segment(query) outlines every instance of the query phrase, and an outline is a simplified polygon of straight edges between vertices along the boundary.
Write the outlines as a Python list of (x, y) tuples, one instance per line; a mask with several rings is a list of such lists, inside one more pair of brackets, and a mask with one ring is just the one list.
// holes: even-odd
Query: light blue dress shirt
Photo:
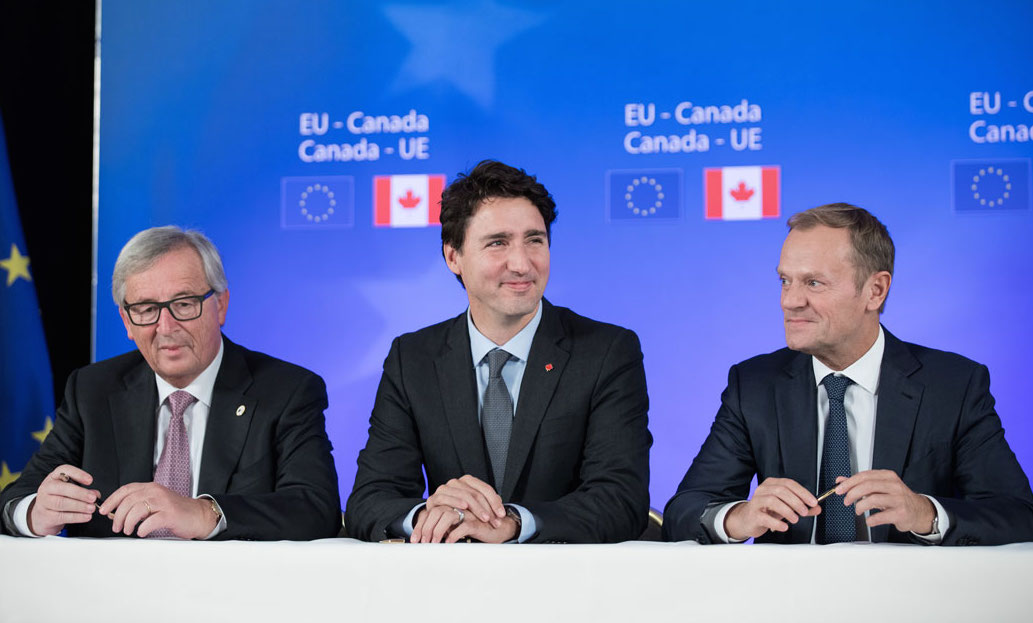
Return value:
[[(478, 422), (483, 408), (483, 397), (487, 387), (489, 378), (489, 369), (486, 354), (497, 347), (510, 353), (511, 358), (504, 366), (501, 374), (512, 399), (515, 414), (521, 385), (533, 339), (541, 320), (542, 306), (540, 301), (536, 313), (526, 326), (503, 345), (497, 345), (481, 333), (476, 327), (468, 310), (466, 315), (471, 347), (472, 362), (478, 387)], [(507, 504), (519, 513), (521, 520), (521, 530), (515, 541), (524, 542), (536, 533), (536, 523), (534, 515), (528, 509), (516, 504)], [(420, 504), (413, 508), (408, 514), (402, 524), (407, 536), (412, 534), (414, 517), (425, 504)]]

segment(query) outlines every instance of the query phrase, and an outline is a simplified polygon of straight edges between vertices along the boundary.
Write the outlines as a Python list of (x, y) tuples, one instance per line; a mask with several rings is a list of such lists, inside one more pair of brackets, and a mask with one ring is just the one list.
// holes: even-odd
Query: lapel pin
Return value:
[(549, 363), (545, 365), (545, 370), (548, 372), (552, 370), (553, 369), (553, 365), (550, 363)]
[(247, 408), (243, 405), (239, 405), (236, 411), (236, 416), (241, 416), (245, 413), (246, 409)]

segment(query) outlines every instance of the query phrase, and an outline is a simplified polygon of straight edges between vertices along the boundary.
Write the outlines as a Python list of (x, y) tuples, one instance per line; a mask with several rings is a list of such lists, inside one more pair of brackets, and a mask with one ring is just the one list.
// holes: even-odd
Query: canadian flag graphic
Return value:
[(423, 227), (440, 224), (440, 202), (445, 180), (445, 174), (404, 175), (374, 176), (374, 225), (380, 227)]
[(780, 210), (780, 166), (740, 166), (736, 167), (708, 168), (704, 169), (704, 199), (706, 219), (735, 220), (755, 220), (765, 218), (778, 218)]

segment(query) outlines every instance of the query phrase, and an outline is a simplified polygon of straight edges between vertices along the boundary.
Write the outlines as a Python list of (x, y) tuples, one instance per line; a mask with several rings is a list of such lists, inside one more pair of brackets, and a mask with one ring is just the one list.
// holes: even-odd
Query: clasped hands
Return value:
[(100, 491), (87, 488), (93, 483), (93, 477), (82, 469), (69, 465), (56, 467), (42, 482), (29, 509), (28, 524), (32, 533), (41, 536), (58, 534), (67, 524), (85, 523), (91, 520), (95, 511), (112, 519), (112, 532), (132, 535), (135, 530), (139, 536), (145, 537), (159, 529), (166, 528), (177, 537), (185, 539), (205, 538), (215, 529), (218, 519), (207, 500), (184, 497), (156, 483), (130, 483), (119, 488), (98, 506)]
[(410, 543), (432, 543), (445, 542), (452, 543), (469, 537), (481, 542), (501, 543), (515, 539), (518, 535), (516, 522), (508, 517), (501, 498), (490, 485), (471, 475), (465, 475), (439, 486), (420, 511), (410, 539)]
[[(836, 496), (827, 499), (822, 503), (852, 505), (857, 516), (872, 510), (882, 511), (868, 515), (865, 522), (869, 527), (890, 524), (903, 532), (913, 531), (917, 534), (930, 534), (933, 530), (933, 522), (936, 516), (935, 509), (929, 499), (912, 491), (895, 472), (888, 470), (868, 470), (849, 477), (836, 477)], [(785, 532), (802, 517), (820, 515), (821, 507), (813, 494), (794, 480), (785, 478), (767, 478), (758, 486), (750, 500), (736, 505), (725, 516), (724, 526), (727, 536), (738, 541), (758, 537), (769, 531)]]

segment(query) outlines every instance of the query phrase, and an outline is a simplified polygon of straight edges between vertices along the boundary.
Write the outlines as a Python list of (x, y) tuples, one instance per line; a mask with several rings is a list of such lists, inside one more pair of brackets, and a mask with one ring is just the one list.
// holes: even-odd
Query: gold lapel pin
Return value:
[(243, 405), (239, 405), (236, 411), (236, 416), (241, 416), (245, 413), (246, 409), (247, 408)]

